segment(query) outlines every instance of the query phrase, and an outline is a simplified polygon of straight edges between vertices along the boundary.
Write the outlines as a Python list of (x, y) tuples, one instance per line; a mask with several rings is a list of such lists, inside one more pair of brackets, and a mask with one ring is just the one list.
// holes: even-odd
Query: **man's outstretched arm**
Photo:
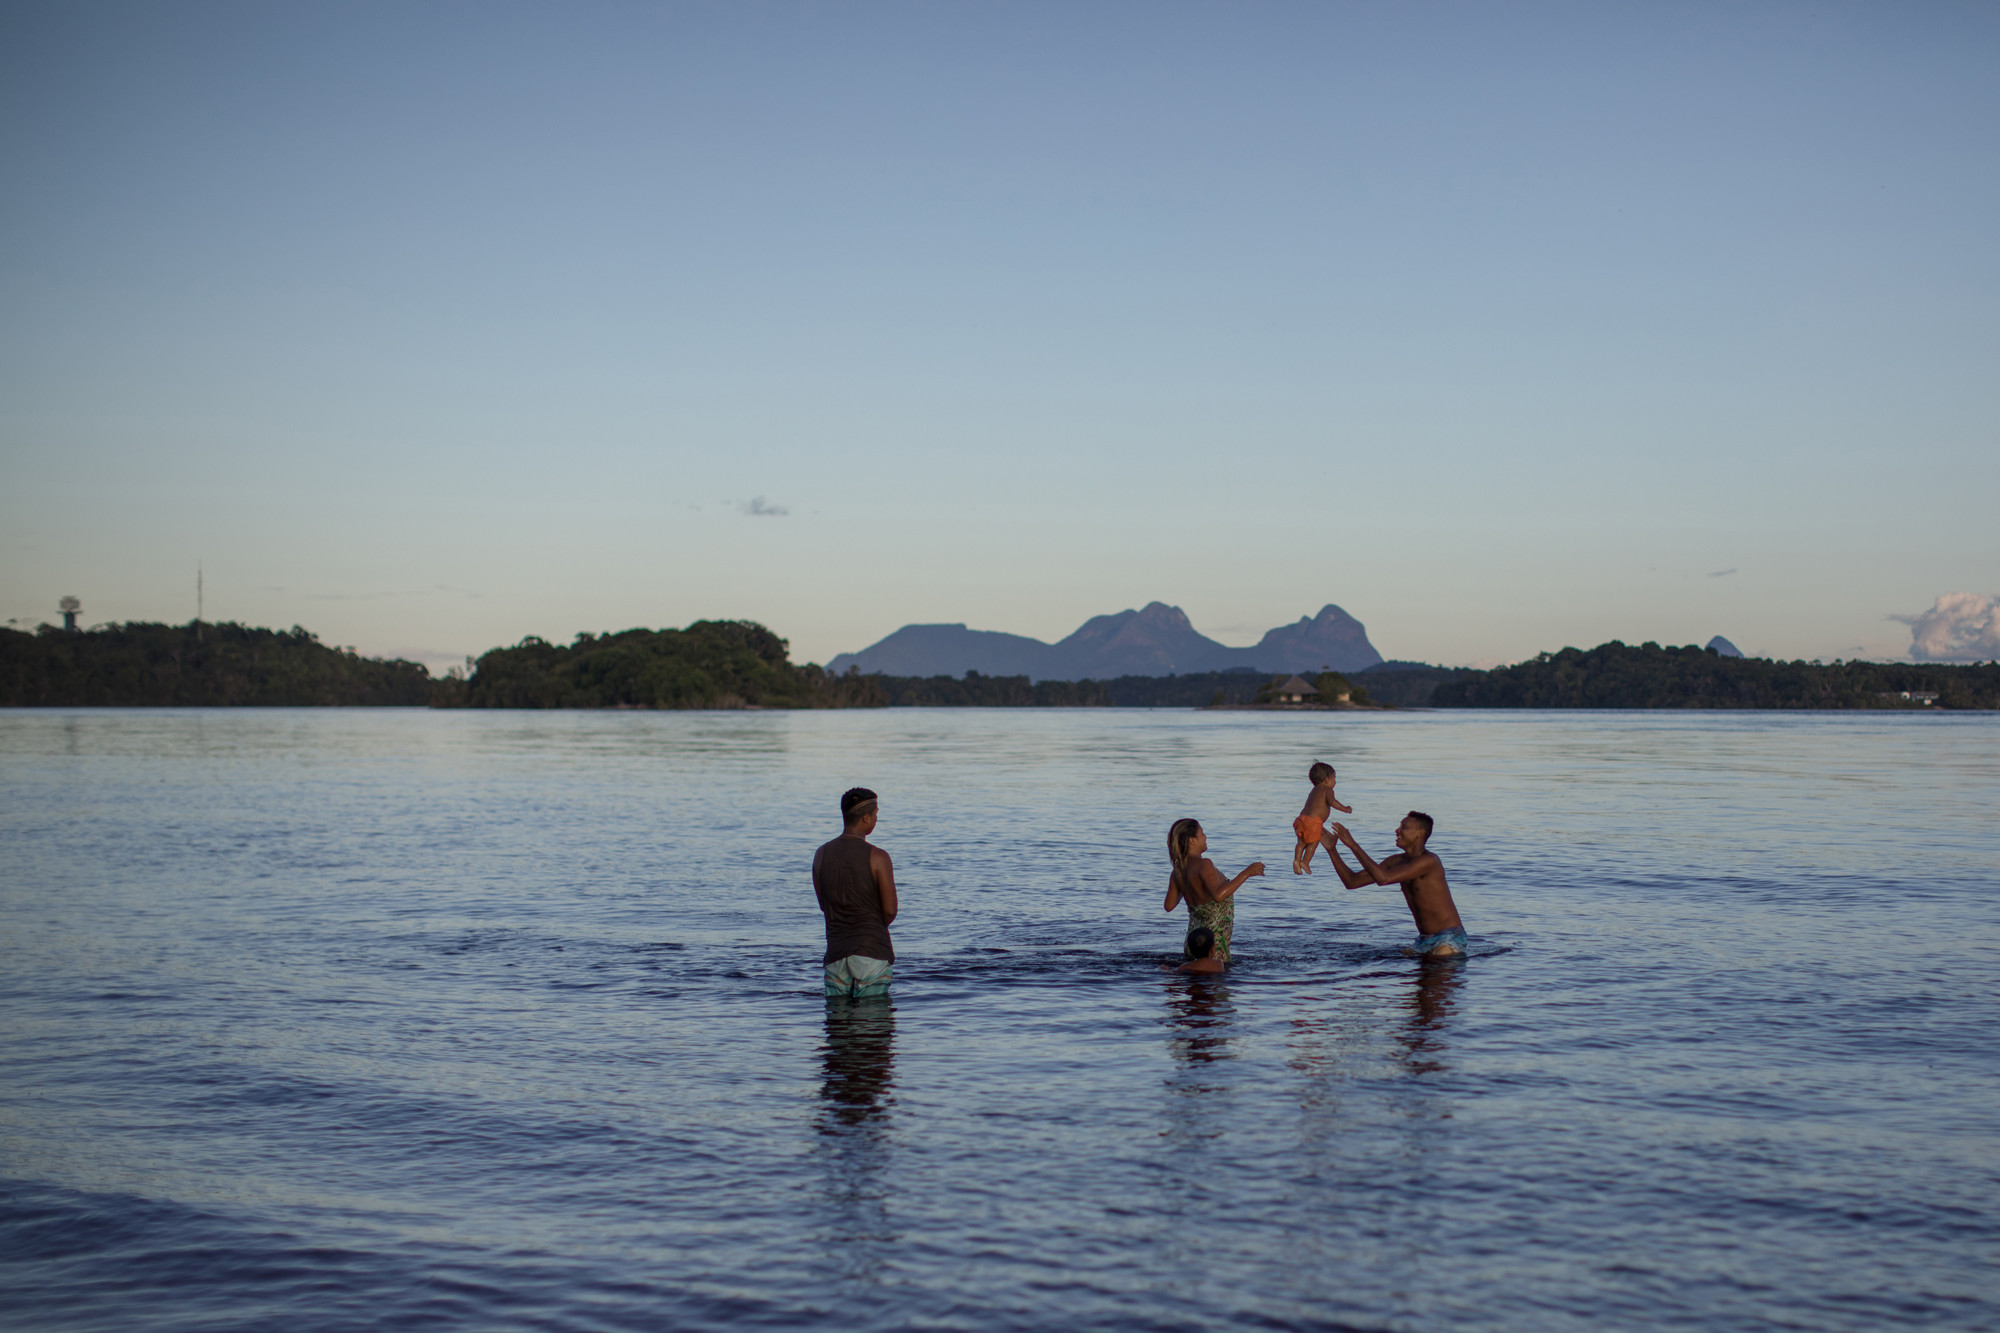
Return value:
[(1399, 852), (1386, 859), (1384, 863), (1377, 863), (1358, 843), (1344, 825), (1334, 824), (1327, 838), (1337, 838), (1354, 852), (1364, 871), (1372, 880), (1365, 879), (1361, 881), (1382, 885), (1402, 884), (1414, 880), (1427, 872), (1439, 862), (1435, 854), (1427, 852), (1414, 858)]
[(1321, 844), (1346, 889), (1352, 890), (1375, 882), (1366, 873), (1358, 873), (1350, 869), (1341, 855), (1338, 842), (1333, 834), (1322, 832)]

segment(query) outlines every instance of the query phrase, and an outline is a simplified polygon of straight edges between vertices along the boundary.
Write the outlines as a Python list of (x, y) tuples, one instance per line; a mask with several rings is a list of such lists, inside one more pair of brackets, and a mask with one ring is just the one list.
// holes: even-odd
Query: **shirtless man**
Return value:
[[(1400, 885), (1420, 936), (1413, 948), (1418, 955), (1431, 958), (1462, 957), (1467, 949), (1466, 933), (1447, 884), (1445, 870), (1439, 857), (1424, 848), (1434, 826), (1431, 816), (1412, 810), (1401, 820), (1394, 838), (1400, 850), (1377, 863), (1356, 841), (1345, 826), (1335, 822), (1321, 842), (1347, 890), (1367, 884)], [(1342, 842), (1353, 851), (1364, 869), (1359, 873), (1351, 871), (1338, 851)]]

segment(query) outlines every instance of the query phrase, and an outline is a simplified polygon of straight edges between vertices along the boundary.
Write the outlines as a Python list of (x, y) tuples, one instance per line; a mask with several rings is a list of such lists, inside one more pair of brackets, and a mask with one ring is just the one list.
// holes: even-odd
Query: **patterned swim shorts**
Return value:
[(1467, 934), (1462, 927), (1455, 927), (1433, 934), (1419, 937), (1414, 946), (1415, 953), (1424, 956), (1463, 956), (1468, 950)]
[(842, 996), (856, 998), (887, 995), (894, 968), (891, 962), (860, 955), (851, 955), (824, 965), (825, 993), (828, 997)]

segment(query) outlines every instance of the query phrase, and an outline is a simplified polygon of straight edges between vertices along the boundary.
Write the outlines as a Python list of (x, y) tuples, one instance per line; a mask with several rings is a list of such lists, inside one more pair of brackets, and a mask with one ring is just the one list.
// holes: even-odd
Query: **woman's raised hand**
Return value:
[(1232, 879), (1225, 883), (1221, 882), (1220, 873), (1211, 866), (1208, 873), (1215, 877), (1211, 882), (1218, 886), (1214, 892), (1214, 901), (1220, 901), (1226, 899), (1235, 893), (1249, 878), (1261, 876), (1265, 873), (1264, 862), (1253, 862)]

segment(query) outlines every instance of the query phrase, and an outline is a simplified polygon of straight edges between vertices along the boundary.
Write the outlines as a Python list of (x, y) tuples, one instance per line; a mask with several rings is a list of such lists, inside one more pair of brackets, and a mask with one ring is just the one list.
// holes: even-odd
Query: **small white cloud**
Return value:
[(1964, 661), (2000, 659), (2000, 597), (1962, 592), (1940, 595), (1930, 610), (1915, 616), (1895, 615), (1890, 618), (1912, 626), (1911, 657), (1916, 660)]
[(739, 512), (747, 516), (758, 516), (781, 517), (789, 514), (789, 507), (768, 503), (764, 497), (757, 496), (739, 506)]

